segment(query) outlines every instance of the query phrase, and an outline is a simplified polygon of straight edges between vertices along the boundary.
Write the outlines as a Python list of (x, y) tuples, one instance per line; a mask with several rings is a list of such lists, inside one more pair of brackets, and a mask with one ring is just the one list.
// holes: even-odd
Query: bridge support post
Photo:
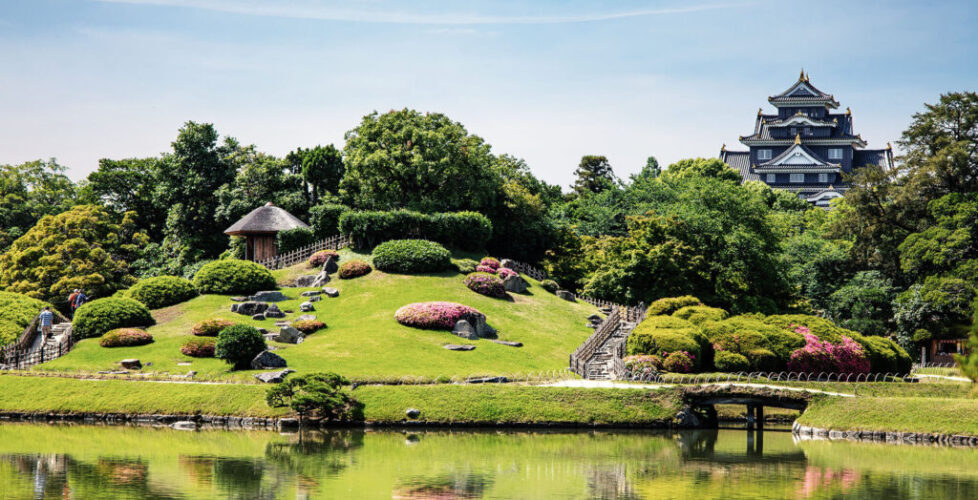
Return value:
[(755, 407), (756, 418), (756, 422), (758, 430), (763, 430), (764, 424), (764, 414), (763, 405), (759, 405)]
[(753, 430), (755, 426), (755, 412), (756, 406), (752, 404), (747, 404), (746, 407), (747, 411), (746, 412), (747, 430)]

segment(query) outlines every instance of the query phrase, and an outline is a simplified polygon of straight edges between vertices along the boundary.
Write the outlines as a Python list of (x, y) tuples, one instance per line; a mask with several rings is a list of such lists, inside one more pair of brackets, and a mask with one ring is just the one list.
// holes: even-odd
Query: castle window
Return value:
[(790, 174), (790, 179), (789, 179), (791, 183), (803, 183), (805, 179), (805, 178), (804, 174), (797, 174), (794, 173)]
[(826, 173), (820, 173), (819, 176), (819, 182), (822, 183), (827, 183), (828, 181), (828, 174)]
[(766, 174), (766, 182), (772, 184), (776, 182), (776, 174), (771, 173), (767, 173), (769, 174)]
[(797, 135), (797, 127), (790, 127), (789, 130), (789, 135), (793, 136)]
[(758, 152), (758, 160), (770, 160), (772, 157), (772, 150), (768, 149), (759, 149)]
[(834, 160), (841, 160), (843, 157), (843, 150), (840, 148), (830, 148), (828, 151), (828, 158)]

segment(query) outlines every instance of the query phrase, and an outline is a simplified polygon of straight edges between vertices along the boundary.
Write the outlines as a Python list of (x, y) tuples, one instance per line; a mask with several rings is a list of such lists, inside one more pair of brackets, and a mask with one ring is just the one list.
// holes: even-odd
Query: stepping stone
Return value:
[(340, 291), (336, 289), (331, 287), (322, 287), (322, 292), (326, 295), (333, 298), (338, 297)]
[(491, 342), (507, 346), (514, 347), (520, 347), (524, 346), (522, 342), (514, 341), (510, 341), (495, 339), (489, 339)]
[(301, 296), (308, 297), (317, 296), (322, 294), (322, 291), (310, 290), (312, 291), (306, 291), (301, 293)]
[(259, 373), (254, 375), (255, 378), (264, 383), (281, 383), (288, 374), (296, 372), (295, 370), (288, 368), (279, 371), (267, 372)]
[(282, 327), (286, 327), (291, 325), (291, 322), (289, 321), (277, 321), (276, 323), (275, 321), (275, 326), (280, 328)]
[(120, 365), (124, 368), (130, 370), (137, 370), (142, 368), (142, 365), (139, 359), (125, 359), (120, 361)]
[(321, 300), (322, 298), (321, 296), (315, 295), (317, 296), (312, 296), (308, 297), (308, 301), (311, 302), (316, 302)]
[(261, 314), (256, 314), (252, 316), (252, 319), (255, 320), (265, 320), (267, 315), (259, 313)]
[(248, 300), (248, 298), (244, 296), (234, 296), (236, 297), (231, 297), (230, 301), (231, 300), (235, 302), (243, 302)]
[(446, 349), (456, 351), (469, 351), (473, 350), (477, 347), (473, 345), (466, 345), (449, 344), (442, 346)]
[(305, 312), (310, 312), (315, 311), (315, 309), (312, 303), (307, 301), (308, 302), (303, 302), (300, 306), (300, 311)]
[(297, 317), (295, 321), (304, 321), (315, 320), (316, 316), (308, 314), (306, 314), (298, 317)]

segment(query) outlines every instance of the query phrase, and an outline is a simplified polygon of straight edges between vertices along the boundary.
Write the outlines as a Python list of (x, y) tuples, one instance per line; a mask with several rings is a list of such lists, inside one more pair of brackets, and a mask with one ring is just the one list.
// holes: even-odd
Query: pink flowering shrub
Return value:
[(519, 276), (519, 273), (511, 269), (507, 268), (499, 268), (496, 273), (500, 279), (504, 279), (510, 276)]
[(153, 342), (153, 336), (142, 329), (134, 328), (118, 328), (105, 333), (100, 339), (100, 347), (114, 347), (137, 346), (147, 344)]
[[(809, 373), (845, 373), (849, 374), (870, 373), (870, 363), (864, 348), (849, 337), (843, 336), (841, 341), (838, 345), (822, 340), (810, 333), (803, 333), (806, 342), (805, 346), (792, 352), (789, 359), (788, 366), (790, 371)], [(804, 327), (798, 327), (795, 332), (802, 333), (797, 330), (809, 330)]]
[(444, 329), (451, 330), (459, 320), (465, 319), (471, 322), (485, 319), (485, 315), (473, 308), (462, 304), (450, 302), (424, 302), (409, 304), (398, 309), (395, 314), (395, 319), (402, 325), (418, 328), (429, 329)]
[(694, 364), (693, 359), (695, 358), (691, 354), (685, 351), (675, 351), (667, 355), (663, 364), (663, 368), (667, 371), (675, 373), (688, 373), (692, 371)]
[(485, 266), (491, 268), (495, 272), (500, 266), (500, 261), (492, 257), (485, 257), (480, 261), (480, 265)]
[(480, 265), (476, 266), (476, 272), (494, 274), (498, 271), (494, 268), (484, 265), (480, 264)]
[(661, 370), (664, 364), (661, 357), (653, 355), (632, 355), (630, 356), (626, 356), (623, 360), (627, 369), (633, 374), (649, 374), (657, 372)]
[(477, 272), (467, 275), (462, 282), (470, 289), (480, 294), (491, 297), (502, 298), (506, 297), (505, 289), (502, 280), (495, 275), (483, 272)]
[(340, 255), (334, 250), (328, 250), (322, 250), (314, 253), (309, 257), (308, 262), (309, 267), (319, 267), (324, 264), (328, 257), (333, 257), (335, 261)]

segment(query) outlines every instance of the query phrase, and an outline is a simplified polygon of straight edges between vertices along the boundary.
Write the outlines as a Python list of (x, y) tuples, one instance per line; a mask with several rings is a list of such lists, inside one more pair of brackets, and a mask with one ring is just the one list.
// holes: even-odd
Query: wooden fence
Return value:
[(352, 241), (348, 236), (340, 234), (330, 237), (300, 248), (263, 261), (257, 261), (255, 262), (271, 270), (279, 269), (291, 266), (305, 261), (314, 253), (319, 251), (328, 249), (335, 250), (351, 245)]
[[(22, 369), (54, 359), (63, 355), (70, 351), (74, 344), (70, 330), (66, 340), (54, 346), (43, 346), (35, 351), (34, 344), (39, 333), (38, 326), (40, 318), (36, 317), (23, 332), (16, 342), (0, 347), (0, 369)], [(53, 324), (62, 324), (71, 320), (56, 312)]]
[(591, 336), (587, 339), (571, 354), (569, 359), (571, 372), (572, 371), (586, 378), (588, 365), (595, 355), (596, 351), (612, 336), (617, 332), (620, 326), (619, 308), (615, 308), (608, 316), (598, 327)]

